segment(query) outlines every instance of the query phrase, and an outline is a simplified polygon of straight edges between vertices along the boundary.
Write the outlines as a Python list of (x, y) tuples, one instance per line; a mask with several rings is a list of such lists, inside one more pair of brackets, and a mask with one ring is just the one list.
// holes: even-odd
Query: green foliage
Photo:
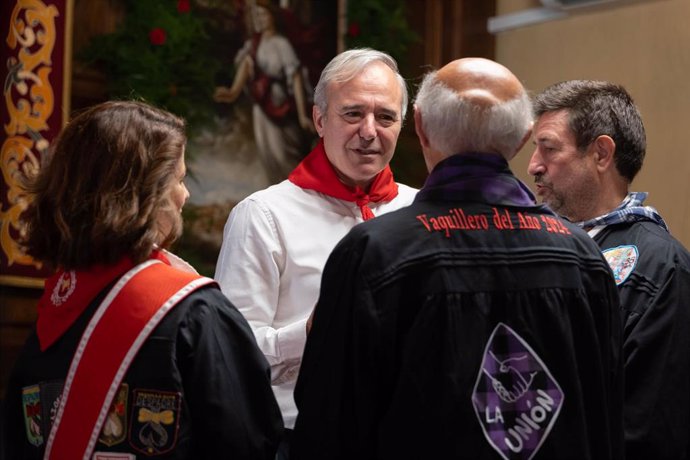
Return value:
[[(118, 99), (141, 99), (170, 111), (186, 119), (191, 130), (207, 122), (213, 113), (212, 91), (215, 85), (214, 79), (219, 69), (219, 63), (209, 52), (212, 44), (202, 18), (195, 14), (194, 9), (189, 10), (189, 2), (172, 0), (125, 0), (127, 14), (114, 33), (96, 36), (88, 46), (79, 53), (78, 58), (88, 65), (94, 64), (106, 74), (108, 97)], [(162, 43), (156, 44), (156, 31)]]
[(347, 48), (364, 47), (370, 47), (388, 53), (400, 63), (404, 62), (408, 47), (420, 39), (416, 33), (410, 29), (405, 16), (405, 3), (398, 0), (348, 0), (347, 6), (348, 26), (346, 33)]

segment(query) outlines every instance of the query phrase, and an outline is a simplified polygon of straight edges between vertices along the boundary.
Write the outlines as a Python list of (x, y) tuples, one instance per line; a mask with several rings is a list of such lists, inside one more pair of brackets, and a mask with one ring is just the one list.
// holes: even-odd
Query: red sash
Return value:
[(168, 312), (181, 300), (194, 290), (214, 281), (195, 274), (178, 270), (158, 260), (148, 260), (125, 273), (101, 303), (85, 330), (72, 360), (66, 380), (57, 414), (46, 445), (44, 459), (90, 459), (112, 401), (129, 366), (150, 333)]

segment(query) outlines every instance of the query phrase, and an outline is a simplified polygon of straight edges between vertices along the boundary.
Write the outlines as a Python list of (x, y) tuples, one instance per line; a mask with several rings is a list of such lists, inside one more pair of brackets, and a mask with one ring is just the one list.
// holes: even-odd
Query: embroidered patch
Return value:
[(59, 407), (64, 381), (60, 380), (53, 381), (40, 383), (40, 399), (42, 410), (42, 431), (47, 435), (51, 432), (52, 426), (56, 416)]
[(180, 393), (154, 391), (154, 390), (138, 390), (133, 391), (132, 406), (132, 413), (129, 434), (129, 442), (134, 449), (148, 455), (158, 455), (169, 451), (175, 447), (177, 440), (181, 402), (182, 398)]
[(75, 271), (69, 271), (63, 273), (58, 280), (52, 292), (50, 299), (54, 306), (59, 306), (65, 302), (75, 289), (77, 281)]
[(637, 247), (633, 245), (623, 245), (620, 246), (604, 250), (603, 254), (613, 272), (615, 281), (617, 285), (621, 284), (627, 279), (634, 269), (637, 263), (639, 255)]
[(136, 460), (136, 455), (127, 453), (105, 452), (94, 452), (93, 456), (93, 460)]
[(43, 444), (44, 440), (43, 436), (41, 416), (42, 415), (40, 397), (40, 388), (38, 384), (22, 388), (22, 402), (27, 439), (29, 443), (35, 446), (39, 446)]
[(129, 391), (129, 385), (123, 383), (120, 386), (111, 404), (108, 414), (105, 419), (98, 441), (103, 444), (109, 447), (120, 443), (125, 440), (126, 436), (127, 418), (127, 407)]
[(506, 460), (518, 459), (529, 460), (536, 454), (551, 430), (563, 404), (564, 394), (546, 366), (525, 340), (505, 324), (499, 323), (493, 331), (486, 346), (480, 370), (478, 374), (472, 397), (474, 409), (487, 441)]

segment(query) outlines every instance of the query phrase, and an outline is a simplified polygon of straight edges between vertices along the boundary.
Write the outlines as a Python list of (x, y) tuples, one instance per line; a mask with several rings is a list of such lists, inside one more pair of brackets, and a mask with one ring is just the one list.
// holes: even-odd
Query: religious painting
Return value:
[(69, 112), (70, 54), (71, 18), (72, 0), (6, 0), (0, 3), (0, 17), (3, 25), (4, 39), (0, 53), (3, 66), (3, 101), (0, 115), (2, 130), (0, 158), (2, 177), (0, 185), (0, 284), (24, 287), (41, 287), (48, 270), (39, 263), (23, 253), (19, 241), (22, 230), (19, 217), (29, 204), (22, 189), (22, 178), (37, 169), (42, 159), (46, 154), (51, 141), (59, 132), (66, 120), (64, 115)]
[(311, 149), (317, 140), (311, 113), (313, 89), (324, 66), (336, 53), (336, 2), (293, 1), (280, 6), (265, 0), (235, 2), (235, 9), (226, 11), (226, 25), (218, 28), (219, 33), (217, 57), (221, 65), (213, 88), (214, 118), (191, 136), (188, 146), (188, 186), (191, 196), (185, 211), (185, 233), (178, 245), (178, 252), (208, 274), (212, 274), (222, 238), (222, 232), (229, 212), (236, 203), (253, 192), (286, 179), (289, 173)]
[[(18, 217), (26, 206), (18, 184), (23, 173), (38, 167), (51, 142), (68, 119), (82, 109), (108, 99), (141, 99), (186, 118), (189, 138), (186, 154), (188, 173), (186, 182), (192, 196), (184, 210), (185, 232), (174, 249), (207, 276), (213, 274), (226, 218), (234, 205), (253, 192), (285, 179), (290, 170), (308, 153), (318, 139), (311, 121), (312, 94), (323, 68), (337, 52), (352, 46), (370, 46), (390, 52), (398, 59), (406, 52), (398, 46), (409, 42), (409, 30), (403, 26), (402, 4), (389, 0), (9, 0), (0, 3), (6, 34), (2, 57), (5, 66), (2, 153), (2, 182), (0, 190), (0, 283), (41, 287), (46, 269), (20, 252)], [(384, 25), (369, 28), (370, 20)], [(381, 18), (381, 11), (391, 11), (390, 16)]]
[(92, 69), (101, 73), (103, 94), (85, 94), (80, 90), (72, 94), (77, 107), (89, 105), (99, 98), (139, 98), (183, 116), (188, 123), (187, 172), (186, 184), (191, 196), (184, 210), (185, 230), (174, 250), (206, 275), (212, 275), (222, 239), (222, 231), (229, 212), (235, 204), (253, 192), (283, 180), (318, 140), (311, 120), (312, 94), (322, 69), (337, 51), (339, 9), (344, 9), (345, 1), (279, 0), (76, 0), (75, 39), (75, 87), (84, 88)]

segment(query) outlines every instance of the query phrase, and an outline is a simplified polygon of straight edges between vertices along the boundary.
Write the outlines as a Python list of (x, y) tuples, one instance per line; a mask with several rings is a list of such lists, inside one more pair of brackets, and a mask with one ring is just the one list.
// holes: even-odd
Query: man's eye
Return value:
[(396, 122), (397, 121), (397, 117), (393, 115), (386, 114), (382, 114), (377, 117), (380, 123), (384, 125), (384, 126), (388, 126)]

